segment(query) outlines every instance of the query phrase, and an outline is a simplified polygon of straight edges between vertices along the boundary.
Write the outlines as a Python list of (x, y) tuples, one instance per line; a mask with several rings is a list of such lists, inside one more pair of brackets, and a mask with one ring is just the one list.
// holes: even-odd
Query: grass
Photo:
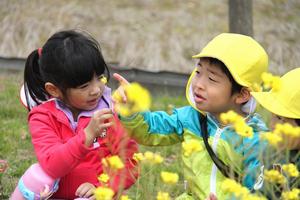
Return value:
[[(36, 162), (36, 160), (27, 126), (27, 111), (21, 104), (19, 100), (19, 89), (22, 82), (22, 73), (8, 73), (5, 71), (0, 71), (0, 142), (0, 160), (3, 159), (7, 161), (9, 166), (3, 175), (0, 172), (0, 199), (7, 199), (14, 189), (19, 178), (32, 163)], [(139, 151), (144, 152), (148, 150), (155, 152), (159, 152), (166, 160), (165, 164), (158, 167), (157, 166), (143, 165), (140, 179), (137, 182), (128, 192), (130, 197), (136, 197), (133, 199), (154, 199), (158, 190), (159, 189), (163, 189), (159, 174), (161, 170), (168, 170), (174, 172), (180, 172), (181, 167), (179, 157), (179, 145), (175, 145), (171, 147), (164, 147), (154, 148), (141, 146)], [(172, 98), (164, 96), (166, 97), (154, 98), (153, 110), (158, 110), (170, 108), (169, 103), (171, 102), (173, 106), (178, 106), (187, 105), (184, 97), (176, 97)], [(182, 183), (178, 183), (178, 187), (166, 188), (171, 194), (175, 196), (181, 193), (183, 189)]]

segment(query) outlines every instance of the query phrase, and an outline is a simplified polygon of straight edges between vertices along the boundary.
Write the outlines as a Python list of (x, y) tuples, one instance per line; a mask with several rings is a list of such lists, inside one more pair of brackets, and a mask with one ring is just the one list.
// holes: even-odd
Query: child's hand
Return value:
[[(130, 84), (124, 77), (117, 73), (114, 73), (113, 76), (119, 83), (119, 87), (117, 88), (116, 93), (117, 91), (122, 98), (122, 100), (123, 102), (121, 103), (126, 103), (127, 102), (127, 98), (125, 92), (124, 85), (126, 85)], [(113, 100), (114, 102), (114, 99)]]
[(94, 139), (102, 134), (103, 131), (107, 128), (113, 125), (113, 121), (111, 120), (113, 117), (113, 115), (111, 109), (105, 108), (104, 109), (96, 111), (93, 115), (89, 123), (85, 129), (84, 130), (86, 136), (85, 145), (88, 147), (92, 144)]
[(83, 198), (89, 198), (89, 200), (94, 200), (96, 199), (94, 195), (93, 196), (94, 189), (95, 191), (95, 186), (92, 184), (87, 182), (82, 184), (77, 188), (77, 189), (75, 193), (76, 196)]

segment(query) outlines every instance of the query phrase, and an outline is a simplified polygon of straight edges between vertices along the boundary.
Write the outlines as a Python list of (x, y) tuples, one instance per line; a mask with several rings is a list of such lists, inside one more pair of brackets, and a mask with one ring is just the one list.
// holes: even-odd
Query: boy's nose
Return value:
[(204, 77), (200, 77), (196, 78), (196, 80), (194, 82), (195, 86), (200, 89), (204, 89), (205, 87), (205, 82)]

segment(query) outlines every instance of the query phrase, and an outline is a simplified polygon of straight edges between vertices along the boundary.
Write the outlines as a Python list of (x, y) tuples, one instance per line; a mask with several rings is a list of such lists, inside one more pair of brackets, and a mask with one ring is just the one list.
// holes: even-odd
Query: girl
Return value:
[[(55, 33), (49, 38), (43, 47), (33, 51), (27, 58), (24, 74), (24, 85), (30, 97), (38, 105), (33, 107), (28, 116), (29, 127), (35, 152), (40, 166), (35, 165), (28, 169), (19, 182), (17, 191), (21, 191), (23, 196), (32, 198), (41, 197), (40, 191), (31, 191), (37, 188), (26, 185), (26, 179), (31, 170), (38, 169), (57, 184), (46, 182), (40, 184), (40, 189), (46, 184), (51, 187), (46, 190), (47, 195), (53, 193), (52, 198), (73, 199), (77, 197), (83, 197), (93, 199), (93, 191), (95, 187), (100, 185), (96, 177), (104, 172), (104, 167), (101, 163), (102, 158), (119, 155), (125, 164), (124, 168), (111, 178), (108, 185), (115, 191), (124, 188), (129, 188), (135, 181), (137, 174), (135, 170), (135, 163), (132, 158), (133, 153), (137, 151), (137, 145), (134, 141), (127, 138), (117, 119), (112, 113), (111, 90), (100, 80), (105, 75), (109, 76), (109, 71), (100, 50), (98, 43), (92, 37), (80, 32), (72, 30), (68, 30)], [(33, 177), (29, 182), (39, 182)]]

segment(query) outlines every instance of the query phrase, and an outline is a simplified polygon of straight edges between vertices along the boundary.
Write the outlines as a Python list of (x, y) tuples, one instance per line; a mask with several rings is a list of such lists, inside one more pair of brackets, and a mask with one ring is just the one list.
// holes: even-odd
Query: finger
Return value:
[(94, 117), (99, 117), (105, 114), (112, 114), (112, 110), (109, 108), (104, 108), (100, 110), (98, 110), (93, 113)]
[(113, 76), (117, 81), (120, 81), (118, 82), (122, 85), (126, 85), (130, 83), (124, 78), (124, 77), (117, 73), (114, 73)]
[(86, 193), (84, 197), (88, 198), (93, 196), (94, 190), (94, 188), (90, 188)]
[(98, 117), (99, 123), (102, 123), (112, 121), (113, 115), (114, 114), (104, 114)]
[(99, 130), (102, 130), (110, 127), (114, 125), (114, 122), (106, 122), (108, 123), (104, 123), (100, 125), (99, 126)]
[(75, 195), (81, 197), (81, 192), (83, 187), (84, 187), (83, 183), (82, 185), (80, 185), (77, 189), (75, 193)]

